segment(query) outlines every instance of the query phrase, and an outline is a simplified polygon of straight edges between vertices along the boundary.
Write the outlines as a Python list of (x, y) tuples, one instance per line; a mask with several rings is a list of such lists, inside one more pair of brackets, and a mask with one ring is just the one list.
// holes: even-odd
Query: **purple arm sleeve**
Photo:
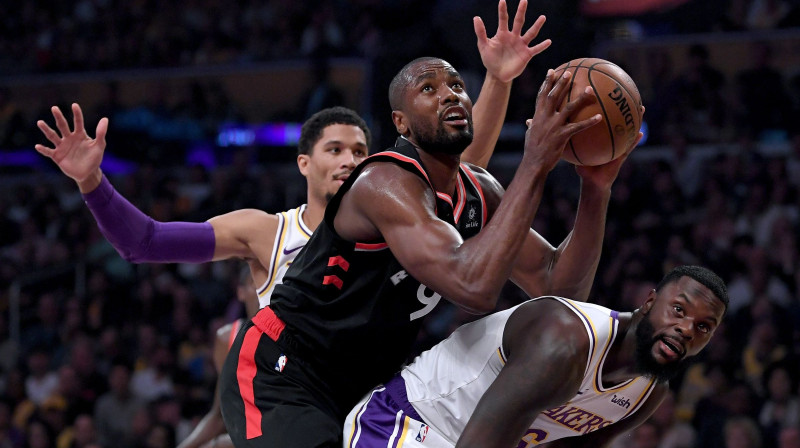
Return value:
[(101, 232), (125, 260), (136, 263), (148, 262), (165, 263), (200, 263), (212, 261), (215, 247), (215, 238), (214, 231), (210, 223), (167, 222), (163, 223), (154, 220), (140, 211), (117, 192), (104, 174), (100, 185), (90, 193), (83, 195), (83, 199), (94, 216)]

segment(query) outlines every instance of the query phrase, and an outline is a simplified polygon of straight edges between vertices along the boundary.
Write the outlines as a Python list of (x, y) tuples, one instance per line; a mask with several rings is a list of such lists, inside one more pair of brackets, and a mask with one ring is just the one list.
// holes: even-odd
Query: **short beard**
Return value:
[(666, 364), (661, 364), (656, 361), (652, 354), (652, 350), (655, 343), (661, 339), (654, 336), (655, 330), (650, 320), (649, 314), (644, 314), (636, 329), (636, 343), (634, 355), (635, 371), (643, 375), (654, 379), (660, 382), (666, 382), (673, 378), (686, 364), (686, 359)]
[(452, 155), (459, 155), (473, 142), (473, 128), (472, 121), (468, 120), (468, 128), (455, 134), (448, 134), (442, 126), (435, 130), (425, 129), (420, 133), (415, 135), (417, 145), (423, 150), (429, 153), (440, 153)]

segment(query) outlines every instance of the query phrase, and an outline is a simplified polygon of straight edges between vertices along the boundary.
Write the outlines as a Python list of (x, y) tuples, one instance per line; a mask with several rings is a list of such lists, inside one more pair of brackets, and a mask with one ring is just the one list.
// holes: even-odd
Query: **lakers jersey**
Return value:
[(278, 227), (272, 252), (267, 279), (263, 285), (257, 289), (259, 304), (259, 309), (269, 305), (272, 293), (276, 285), (282, 283), (284, 275), (300, 251), (308, 241), (313, 232), (307, 227), (303, 220), (306, 204), (299, 207), (274, 215), (278, 218)]
[(370, 156), (356, 168), (329, 203), (323, 220), (273, 293), (270, 308), (286, 325), (281, 337), (292, 340), (293, 349), (314, 363), (341, 407), (344, 415), (366, 391), (398, 372), (410, 353), (421, 324), (421, 319), (433, 309), (442, 297), (411, 276), (395, 258), (384, 240), (355, 242), (344, 239), (338, 235), (333, 224), (342, 198), (366, 166), (374, 162), (393, 163), (423, 179), (436, 194), (435, 208), (438, 217), (455, 228), (464, 239), (475, 236), (486, 223), (487, 212), (482, 190), (474, 174), (468, 166), (462, 165), (458, 173), (456, 191), (449, 194), (435, 191), (416, 149), (406, 140), (399, 140), (399, 146)]
[[(463, 431), (479, 400), (498, 375), (506, 362), (502, 344), (503, 333), (507, 320), (518, 306), (462, 326), (447, 339), (421, 355), (401, 373), (406, 385), (408, 401), (431, 428), (454, 445)], [(530, 446), (563, 438), (583, 435), (629, 417), (642, 406), (656, 385), (654, 379), (639, 377), (605, 388), (601, 378), (606, 357), (617, 335), (618, 326), (617, 313), (599, 305), (576, 302), (563, 298), (545, 297), (532, 300), (556, 299), (577, 315), (583, 323), (590, 340), (583, 380), (577, 395), (566, 404), (542, 411), (529, 427), (519, 446)]]

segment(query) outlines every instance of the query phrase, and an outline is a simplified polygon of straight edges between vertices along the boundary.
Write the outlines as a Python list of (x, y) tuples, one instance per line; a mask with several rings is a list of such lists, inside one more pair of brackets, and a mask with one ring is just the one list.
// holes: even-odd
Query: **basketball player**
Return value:
[[(179, 444), (177, 448), (195, 448), (200, 447), (229, 448), (234, 446), (226, 431), (220, 409), (219, 393), (218, 392), (219, 384), (216, 386), (212, 407), (189, 435)], [(213, 348), (213, 360), (217, 373), (221, 371), (223, 363), (238, 331), (247, 320), (240, 318), (219, 328), (216, 333)], [(252, 318), (259, 309), (259, 301), (249, 268), (241, 269), (237, 289), (237, 299), (245, 305), (247, 319)]]
[(709, 342), (727, 309), (728, 297), (724, 282), (712, 272), (699, 266), (680, 266), (667, 273), (640, 308), (631, 313), (619, 313), (600, 306), (552, 296), (541, 297), (460, 327), (447, 339), (425, 352), (384, 385), (373, 390), (349, 413), (344, 430), (346, 448), (403, 447), (530, 447), (541, 444), (551, 447), (607, 447), (615, 437), (637, 427), (653, 413), (668, 392), (668, 380)]
[[(74, 130), (70, 128), (60, 109), (54, 106), (52, 110), (60, 135), (41, 120), (36, 124), (55, 148), (36, 145), (36, 150), (54, 161), (64, 173), (75, 180), (102, 233), (126, 260), (139, 263), (198, 263), (235, 258), (245, 259), (249, 264), (259, 295), (260, 306), (267, 305), (272, 290), (321, 220), (326, 203), (357, 164), (367, 156), (371, 138), (366, 124), (355, 112), (342, 108), (332, 108), (320, 112), (304, 123), (298, 148), (298, 167), (307, 180), (308, 204), (274, 215), (255, 209), (239, 210), (212, 218), (205, 223), (157, 222), (142, 213), (115, 191), (100, 169), (108, 123), (107, 117), (98, 122), (95, 140), (85, 132), (82, 112), (78, 104), (73, 104)], [(479, 52), (487, 72), (475, 113), (476, 134), (472, 144), (464, 151), (464, 159), (483, 167), (487, 166), (502, 127), (513, 79), (520, 75), (532, 57), (550, 47), (549, 38), (529, 48), (544, 24), (546, 17), (540, 16), (526, 33), (522, 33), (527, 5), (527, 0), (520, 1), (512, 30), (508, 30), (508, 16), (505, 1), (501, 0), (498, 7), (498, 32), (489, 40), (481, 18), (474, 19)]]
[(423, 57), (406, 65), (390, 83), (393, 122), (401, 136), (394, 147), (368, 158), (356, 168), (329, 203), (322, 222), (274, 291), (270, 302), (240, 332), (223, 367), (220, 391), (225, 422), (236, 447), (341, 446), (341, 426), (348, 411), (379, 378), (389, 379), (408, 356), (422, 319), (443, 297), (470, 312), (483, 313), (493, 310), (500, 290), (510, 276), (525, 291), (534, 296), (553, 291), (586, 298), (598, 262), (610, 189), (620, 163), (584, 170), (578, 214), (572, 234), (556, 249), (530, 228), (549, 172), (557, 163), (570, 136), (600, 121), (599, 115), (571, 124), (568, 119), (574, 110), (595, 101), (590, 88), (560, 110), (571, 74), (556, 78), (552, 69), (541, 87), (529, 125), (521, 164), (505, 195), (498, 182), (484, 170), (460, 162), (460, 154), (472, 139), (471, 103), (459, 73), (444, 60)]

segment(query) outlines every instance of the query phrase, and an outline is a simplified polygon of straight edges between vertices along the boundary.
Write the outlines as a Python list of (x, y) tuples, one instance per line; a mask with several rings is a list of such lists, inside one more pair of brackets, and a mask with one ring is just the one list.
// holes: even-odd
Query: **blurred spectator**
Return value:
[(762, 444), (760, 432), (758, 427), (752, 419), (745, 417), (730, 418), (726, 423), (724, 431), (725, 435), (725, 448), (761, 448)]
[(766, 130), (785, 128), (791, 105), (789, 97), (785, 89), (783, 75), (772, 64), (773, 49), (767, 42), (756, 42), (751, 45), (751, 55), (752, 67), (741, 71), (737, 75), (737, 95), (740, 102), (739, 117), (737, 127), (758, 138), (761, 133)]
[(789, 362), (780, 362), (769, 365), (763, 375), (764, 388), (766, 392), (766, 400), (761, 409), (758, 421), (764, 432), (765, 446), (777, 446), (783, 428), (799, 427), (800, 423), (800, 399), (797, 394), (797, 374)]
[(659, 429), (660, 436), (657, 448), (691, 448), (695, 446), (696, 436), (694, 429), (687, 423), (678, 419), (674, 392), (670, 391), (665, 397), (663, 402), (656, 410), (650, 419)]
[(27, 397), (36, 405), (40, 405), (55, 392), (58, 387), (58, 375), (51, 369), (50, 362), (50, 354), (44, 348), (38, 347), (30, 352), (27, 357), (27, 366), (29, 372), (25, 380), (25, 389)]
[(725, 113), (726, 107), (723, 98), (723, 89), (725, 85), (725, 78), (721, 71), (711, 65), (709, 51), (705, 45), (695, 44), (689, 47), (686, 59), (686, 69), (674, 80), (674, 95), (671, 100), (675, 109), (669, 113), (678, 124), (680, 130), (693, 142), (705, 142), (718, 141), (726, 121)]
[(795, 426), (793, 427), (787, 427), (781, 430), (779, 437), (779, 442), (777, 446), (779, 448), (800, 448), (800, 428)]
[(134, 395), (131, 390), (130, 384), (131, 368), (127, 363), (121, 360), (117, 360), (113, 363), (108, 377), (109, 391), (98, 399), (94, 412), (94, 421), (97, 431), (98, 441), (105, 446), (117, 446), (121, 448), (131, 448), (135, 447), (133, 427), (136, 415), (145, 408), (145, 401)]

